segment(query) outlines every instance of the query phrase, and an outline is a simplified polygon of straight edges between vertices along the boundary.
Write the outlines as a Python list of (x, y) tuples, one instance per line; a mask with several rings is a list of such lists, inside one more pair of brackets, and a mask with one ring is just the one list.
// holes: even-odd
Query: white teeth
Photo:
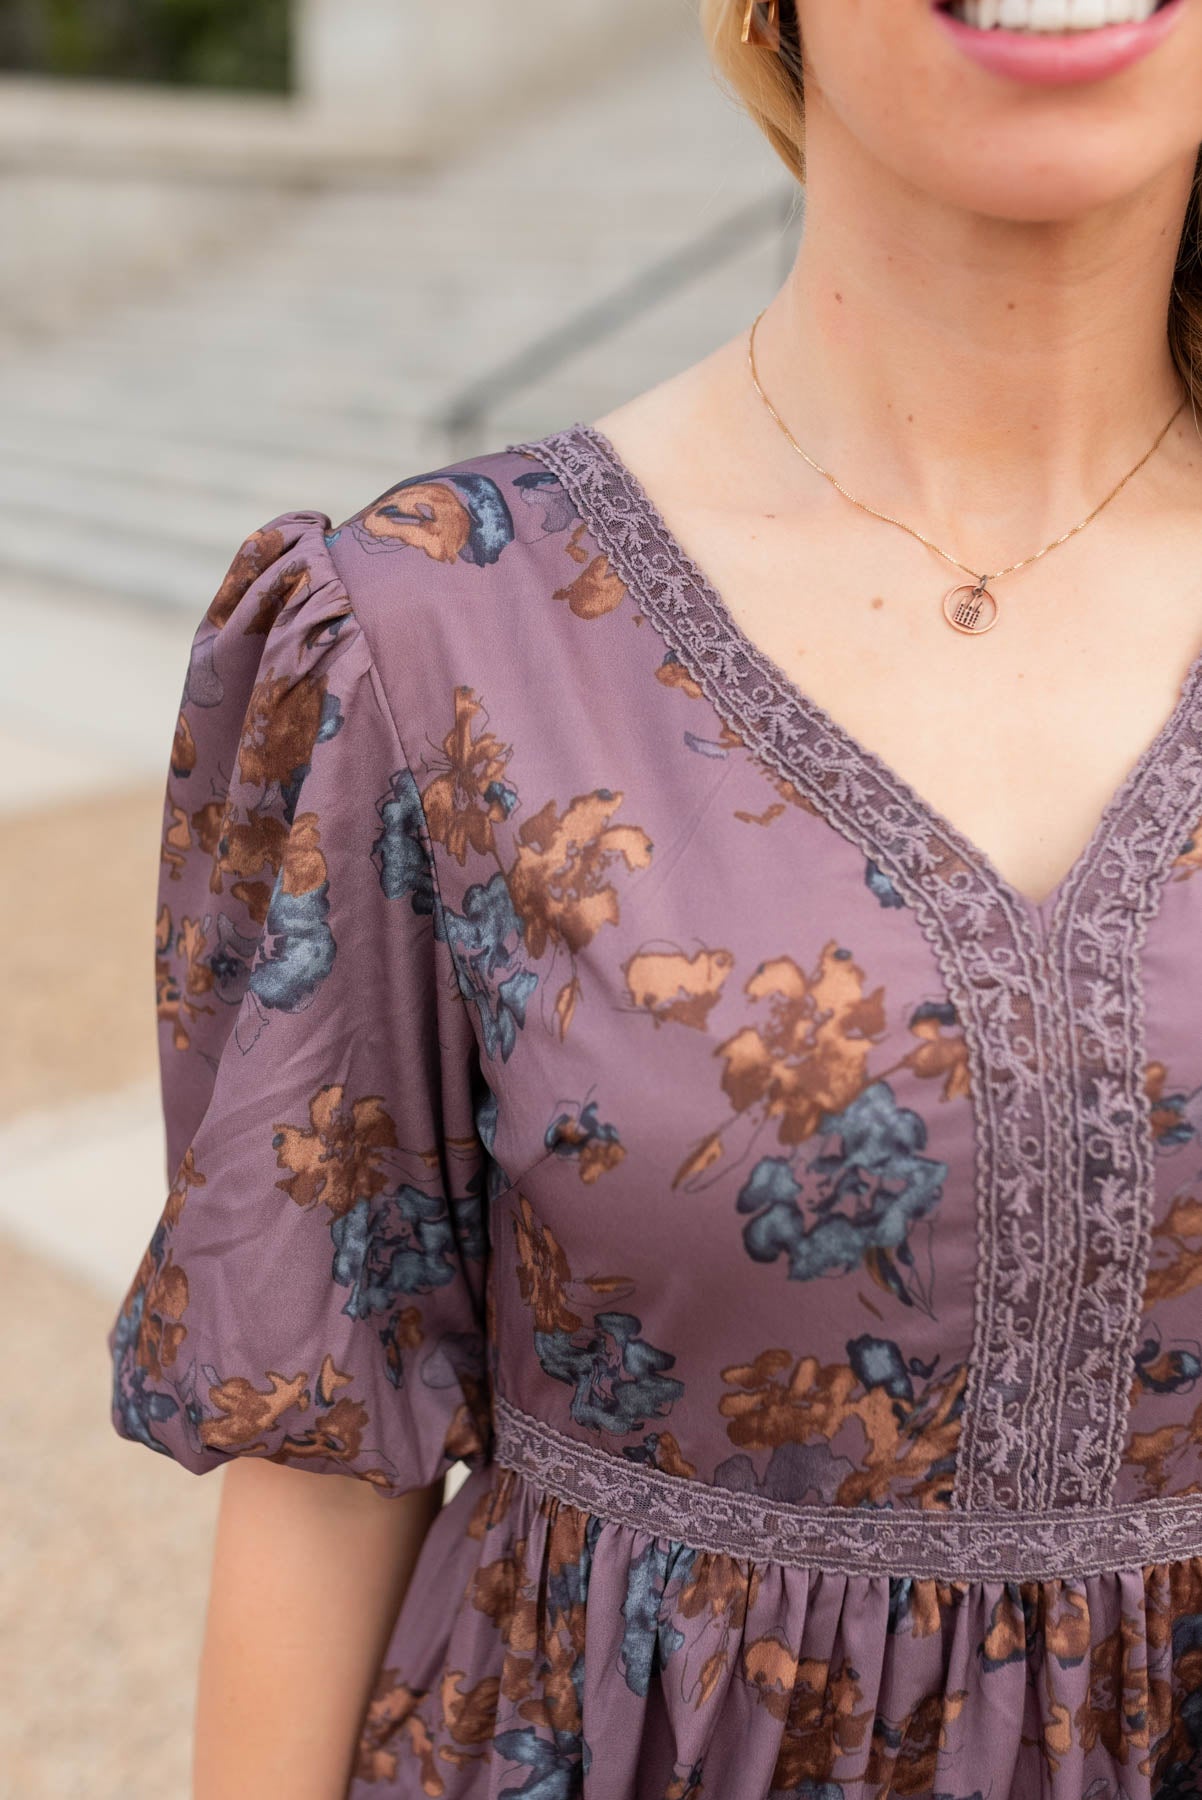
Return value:
[(998, 29), (1039, 33), (1086, 31), (1109, 25), (1145, 22), (1157, 8), (1158, 0), (953, 0), (950, 11), (962, 22), (981, 30)]

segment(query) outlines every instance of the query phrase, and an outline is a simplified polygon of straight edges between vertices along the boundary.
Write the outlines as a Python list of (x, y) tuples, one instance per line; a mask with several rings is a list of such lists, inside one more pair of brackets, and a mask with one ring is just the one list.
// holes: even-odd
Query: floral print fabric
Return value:
[(195, 634), (166, 785), (156, 953), (168, 1167), (165, 1206), (110, 1332), (116, 1430), (200, 1474), (244, 1454), (369, 1481), (385, 1503), (464, 1459), (471, 1472), (428, 1535), (363, 1720), (352, 1795), (545, 1800), (876, 1800), (1175, 1800), (1202, 1791), (1202, 1494), (1196, 1414), (1202, 1239), (1198, 1129), (1202, 803), (1202, 659), (1075, 867), (1041, 908), (1011, 890), (981, 853), (756, 651), (601, 434), (581, 426), (402, 481), (337, 527), (321, 512), (285, 513), (246, 539)]

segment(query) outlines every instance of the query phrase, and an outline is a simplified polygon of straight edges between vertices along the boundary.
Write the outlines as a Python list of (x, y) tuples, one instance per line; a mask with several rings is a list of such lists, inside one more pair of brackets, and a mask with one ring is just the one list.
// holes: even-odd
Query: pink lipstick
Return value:
[[(1032, 85), (1064, 85), (1102, 80), (1130, 67), (1157, 48), (1173, 31), (1187, 0), (1168, 0), (1144, 20), (1065, 30), (1015, 29), (997, 25), (986, 29), (968, 21), (975, 9), (972, 4), (958, 6), (959, 18), (947, 4), (936, 6), (936, 19), (952, 43), (978, 65), (997, 76)], [(1061, 0), (1062, 7), (1079, 5), (1081, 0)], [(1029, 12), (1039, 0), (1028, 0)]]

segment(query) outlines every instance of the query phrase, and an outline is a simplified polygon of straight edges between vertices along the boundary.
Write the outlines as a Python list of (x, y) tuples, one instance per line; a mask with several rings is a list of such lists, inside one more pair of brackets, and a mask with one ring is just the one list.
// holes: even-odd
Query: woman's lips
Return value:
[(1032, 85), (1064, 85), (1103, 79), (1132, 65), (1154, 50), (1173, 31), (1187, 0), (1168, 0), (1144, 22), (1104, 26), (1093, 29), (1054, 33), (998, 28), (983, 30), (960, 21), (942, 5), (935, 7), (937, 22), (955, 46), (989, 73)]

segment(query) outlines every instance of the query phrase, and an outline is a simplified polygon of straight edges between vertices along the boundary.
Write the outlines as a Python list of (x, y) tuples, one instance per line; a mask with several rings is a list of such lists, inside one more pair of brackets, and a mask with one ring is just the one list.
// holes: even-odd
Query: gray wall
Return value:
[(614, 59), (652, 50), (692, 14), (692, 0), (448, 0), (297, 0), (298, 79), (310, 105), (318, 111), (347, 121), (357, 132), (395, 139), (407, 152), (421, 156), (486, 125), (512, 105), (530, 99), (550, 80), (584, 83)]

